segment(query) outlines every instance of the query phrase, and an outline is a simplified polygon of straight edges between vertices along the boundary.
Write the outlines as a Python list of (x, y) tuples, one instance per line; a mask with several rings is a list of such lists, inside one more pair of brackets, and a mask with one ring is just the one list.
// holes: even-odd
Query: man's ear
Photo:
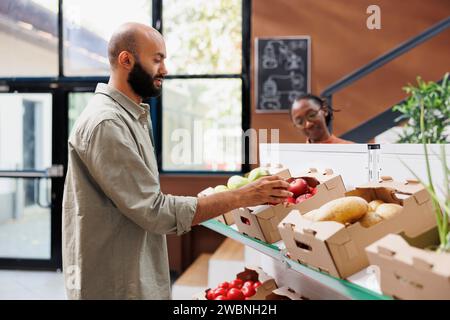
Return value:
[(127, 51), (123, 51), (119, 53), (118, 58), (118, 65), (119, 65), (128, 70), (130, 70), (133, 68), (135, 61), (134, 56), (129, 52)]

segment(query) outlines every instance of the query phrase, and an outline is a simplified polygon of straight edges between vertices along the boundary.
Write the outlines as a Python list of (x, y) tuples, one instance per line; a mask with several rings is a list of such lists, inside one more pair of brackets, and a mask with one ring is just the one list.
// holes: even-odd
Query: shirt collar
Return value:
[(103, 83), (98, 83), (96, 88), (95, 93), (99, 93), (104, 94), (110, 97), (120, 105), (133, 116), (137, 120), (147, 114), (149, 110), (149, 105), (144, 103), (138, 104), (136, 103), (124, 94), (110, 85)]

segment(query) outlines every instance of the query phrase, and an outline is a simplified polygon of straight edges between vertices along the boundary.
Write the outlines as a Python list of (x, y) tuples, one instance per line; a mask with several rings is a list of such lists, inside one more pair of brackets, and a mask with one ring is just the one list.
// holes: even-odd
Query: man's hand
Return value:
[(273, 204), (278, 204), (284, 202), (287, 197), (293, 196), (292, 192), (287, 191), (288, 186), (289, 188), (289, 183), (277, 176), (268, 176), (259, 179), (254, 182), (244, 186), (235, 191), (239, 193), (240, 202), (239, 202), (241, 207), (254, 206), (268, 203)]
[(204, 221), (225, 213), (236, 208), (252, 206), (270, 203), (271, 204), (277, 204), (282, 202), (288, 197), (292, 196), (293, 194), (285, 189), (289, 188), (289, 183), (288, 183), (277, 176), (269, 176), (261, 178), (256, 181), (238, 189), (218, 193), (198, 198), (197, 210), (193, 219), (192, 225), (196, 225)]

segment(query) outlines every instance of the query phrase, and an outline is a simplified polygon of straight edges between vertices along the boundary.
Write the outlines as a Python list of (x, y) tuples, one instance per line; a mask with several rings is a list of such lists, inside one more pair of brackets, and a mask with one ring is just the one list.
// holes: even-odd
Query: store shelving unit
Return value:
[[(293, 177), (311, 168), (312, 163), (318, 170), (330, 169), (342, 176), (346, 189), (351, 191), (355, 186), (364, 185), (369, 181), (377, 181), (380, 175), (391, 176), (398, 181), (405, 181), (412, 178), (411, 173), (405, 165), (405, 162), (422, 180), (427, 177), (422, 144), (386, 144), (378, 145), (356, 144), (339, 145), (333, 144), (259, 144), (259, 151), (260, 164), (270, 165), (274, 168), (289, 168)], [(215, 220), (208, 220), (201, 225), (237, 241), (262, 253), (264, 258), (269, 257), (282, 266), (284, 271), (294, 276), (288, 279), (305, 285), (300, 288), (315, 294), (316, 298), (335, 299), (390, 300), (392, 297), (381, 294), (380, 284), (374, 266), (369, 267), (351, 276), (345, 280), (337, 278), (308, 266), (299, 263), (290, 259), (285, 255), (282, 243), (268, 244), (242, 234), (238, 232), (235, 225), (229, 226)], [(439, 159), (440, 145), (429, 145), (430, 163), (434, 169), (436, 176), (444, 175)], [(450, 163), (450, 144), (445, 152)], [(438, 189), (444, 191), (444, 187), (438, 179)]]
[(240, 233), (231, 226), (228, 226), (216, 220), (213, 219), (202, 223), (203, 226), (221, 234), (225, 236), (233, 239), (262, 253), (278, 261), (283, 263), (288, 267), (330, 289), (348, 299), (359, 300), (388, 300), (393, 298), (383, 295), (346, 280), (340, 279), (301, 264), (286, 257), (280, 247), (275, 245), (266, 243), (244, 235)]

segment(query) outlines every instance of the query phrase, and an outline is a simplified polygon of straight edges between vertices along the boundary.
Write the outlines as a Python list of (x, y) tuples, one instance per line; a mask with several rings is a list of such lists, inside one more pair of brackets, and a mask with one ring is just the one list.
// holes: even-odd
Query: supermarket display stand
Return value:
[(247, 236), (242, 234), (237, 231), (234, 225), (228, 226), (216, 220), (212, 219), (201, 224), (205, 227), (237, 241), (249, 247), (254, 249), (267, 256), (285, 265), (288, 269), (293, 270), (299, 274), (310, 279), (331, 290), (345, 299), (360, 300), (388, 300), (392, 298), (373, 291), (365, 287), (351, 282), (347, 280), (339, 279), (322, 272), (301, 264), (288, 258), (280, 247), (274, 244), (269, 244)]
[[(352, 190), (355, 186), (362, 185), (370, 181), (376, 181), (382, 176), (391, 176), (400, 182), (411, 178), (411, 173), (405, 163), (422, 179), (426, 178), (426, 166), (423, 153), (423, 146), (419, 144), (348, 144), (344, 145), (324, 144), (259, 144), (259, 151), (260, 164), (272, 165), (276, 168), (289, 168), (293, 176), (306, 170), (313, 166), (319, 169), (331, 168), (336, 173), (341, 175), (347, 189)], [(259, 252), (266, 259), (272, 259), (282, 266), (281, 274), (288, 273), (294, 276), (281, 285), (292, 284), (288, 281), (300, 283), (307, 282), (307, 289), (315, 295), (311, 298), (326, 299), (386, 300), (393, 299), (381, 293), (380, 286), (376, 274), (368, 272), (376, 266), (371, 266), (349, 277), (345, 280), (334, 277), (328, 274), (290, 259), (286, 255), (281, 241), (271, 245), (239, 233), (235, 225), (228, 226), (216, 220), (210, 220), (202, 223), (203, 226), (241, 243)], [(442, 176), (443, 172), (438, 155), (440, 154), (440, 145), (430, 144), (429, 149), (430, 164), (434, 169), (435, 176)], [(447, 157), (447, 162), (450, 162), (450, 145), (445, 145)], [(436, 181), (438, 190), (445, 190), (441, 180)]]

